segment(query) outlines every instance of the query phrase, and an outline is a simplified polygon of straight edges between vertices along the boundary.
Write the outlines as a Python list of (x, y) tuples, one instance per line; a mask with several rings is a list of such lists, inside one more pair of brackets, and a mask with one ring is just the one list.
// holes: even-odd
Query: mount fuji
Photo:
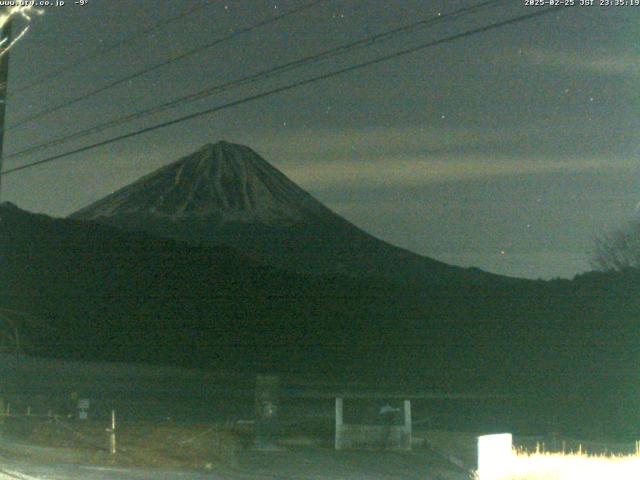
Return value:
[(199, 245), (225, 245), (265, 263), (295, 272), (304, 273), (378, 277), (400, 280), (415, 280), (433, 283), (458, 281), (475, 283), (501, 278), (478, 270), (456, 267), (410, 252), (373, 237), (330, 210), (248, 147), (222, 141), (215, 144), (208, 144), (194, 153), (155, 171), (71, 215), (73, 219), (93, 221), (107, 224), (131, 231), (142, 231), (157, 236), (185, 241)]

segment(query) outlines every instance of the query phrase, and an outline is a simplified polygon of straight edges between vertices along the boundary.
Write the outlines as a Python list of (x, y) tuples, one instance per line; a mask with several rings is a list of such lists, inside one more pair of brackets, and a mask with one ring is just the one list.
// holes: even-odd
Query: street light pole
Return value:
[[(3, 155), (4, 135), (5, 121), (6, 103), (8, 87), (9, 59), (9, 50), (12, 40), (12, 22), (10, 18), (1, 30), (1, 38), (4, 40), (3, 47), (0, 51), (0, 173), (2, 172), (3, 166)], [(0, 174), (0, 199), (1, 201), (2, 185), (2, 177)], [(8, 9), (10, 7), (4, 7)]]

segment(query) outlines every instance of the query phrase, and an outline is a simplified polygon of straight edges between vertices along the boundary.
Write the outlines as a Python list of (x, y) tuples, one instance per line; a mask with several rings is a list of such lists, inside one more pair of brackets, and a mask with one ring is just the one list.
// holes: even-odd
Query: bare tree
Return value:
[(632, 268), (640, 268), (640, 221), (634, 221), (629, 223), (626, 227), (622, 228), (596, 238), (594, 253), (591, 262), (593, 268), (604, 271), (619, 271)]

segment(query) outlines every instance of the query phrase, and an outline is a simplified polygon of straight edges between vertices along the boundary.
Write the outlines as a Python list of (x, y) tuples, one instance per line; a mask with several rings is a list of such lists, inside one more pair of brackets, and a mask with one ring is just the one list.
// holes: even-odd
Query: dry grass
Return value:
[(608, 456), (602, 455), (592, 456), (581, 452), (568, 454), (558, 453), (537, 453), (515, 452), (513, 456), (505, 462), (501, 469), (505, 473), (501, 475), (497, 473), (475, 477), (480, 480), (636, 480), (640, 479), (640, 454), (624, 456)]
[(144, 423), (124, 424), (118, 430), (118, 452), (114, 457), (108, 454), (108, 435), (105, 422), (53, 420), (33, 422), (20, 436), (22, 440), (30, 445), (52, 448), (50, 452), (45, 451), (37, 453), (45, 460), (54, 460), (56, 456), (63, 454), (68, 458), (72, 453), (75, 462), (100, 464), (107, 463), (125, 466), (206, 469), (219, 464), (235, 465), (245, 442), (244, 435), (224, 425), (186, 425), (169, 422), (165, 424)]

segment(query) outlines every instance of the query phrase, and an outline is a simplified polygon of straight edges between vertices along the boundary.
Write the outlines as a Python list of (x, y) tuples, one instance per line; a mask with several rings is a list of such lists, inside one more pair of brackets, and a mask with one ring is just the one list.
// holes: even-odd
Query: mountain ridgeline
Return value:
[(507, 279), (478, 270), (454, 267), (391, 245), (368, 234), (324, 206), (248, 147), (224, 142), (204, 146), (194, 153), (154, 172), (71, 215), (72, 219), (89, 220), (112, 225), (131, 231), (144, 231), (157, 236), (182, 240), (197, 245), (225, 245), (270, 265), (295, 272), (390, 278), (397, 280), (435, 283), (503, 281)]

